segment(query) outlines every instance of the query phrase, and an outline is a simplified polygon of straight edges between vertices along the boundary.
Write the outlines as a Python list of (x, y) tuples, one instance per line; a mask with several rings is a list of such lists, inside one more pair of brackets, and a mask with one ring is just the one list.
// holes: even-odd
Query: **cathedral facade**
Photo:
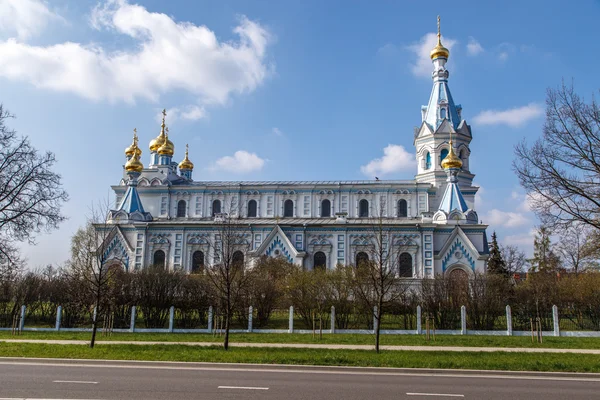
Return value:
[(427, 105), (421, 107), (421, 125), (414, 130), (417, 169), (415, 178), (410, 180), (300, 181), (196, 181), (193, 177), (193, 164), (189, 159), (187, 146), (184, 159), (178, 164), (173, 161), (174, 146), (169, 138), (164, 113), (160, 133), (149, 145), (150, 161), (145, 168), (140, 160), (141, 154), (136, 134), (131, 146), (127, 148), (123, 179), (114, 187), (117, 207), (109, 212), (107, 223), (118, 227), (108, 240), (105, 257), (117, 259), (130, 271), (158, 264), (170, 268), (193, 272), (218, 261), (212, 243), (218, 243), (223, 221), (235, 221), (236, 226), (244, 226), (244, 234), (240, 237), (247, 251), (238, 256), (253, 259), (262, 256), (284, 257), (290, 262), (308, 269), (322, 268), (332, 269), (339, 265), (357, 265), (371, 256), (369, 250), (377, 245), (374, 226), (386, 232), (383, 247), (398, 248), (397, 276), (417, 279), (431, 278), (438, 274), (468, 274), (485, 270), (488, 254), (486, 226), (480, 223), (473, 205), (478, 187), (471, 185), (474, 177), (469, 168), (471, 128), (462, 117), (462, 107), (454, 102), (448, 86), (449, 73), (445, 66), (450, 53), (442, 44), (438, 28), (438, 45), (431, 51), (433, 88)]

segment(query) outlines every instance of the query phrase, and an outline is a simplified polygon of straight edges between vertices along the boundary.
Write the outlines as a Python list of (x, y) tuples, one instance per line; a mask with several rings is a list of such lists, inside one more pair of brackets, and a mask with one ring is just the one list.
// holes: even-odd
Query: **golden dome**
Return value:
[(138, 173), (142, 172), (143, 168), (143, 164), (141, 163), (140, 158), (141, 150), (138, 155), (137, 151), (136, 153), (135, 151), (133, 155), (130, 159), (125, 165), (125, 170), (128, 172), (138, 172)]
[(134, 132), (133, 141), (131, 145), (125, 149), (125, 155), (128, 157), (132, 157), (136, 152), (139, 157), (142, 153), (141, 149), (139, 149), (138, 144), (137, 129), (134, 128)]
[(440, 23), (440, 18), (438, 15), (438, 34), (437, 32), (438, 41), (437, 45), (434, 47), (430, 54), (431, 59), (434, 60), (434, 59), (442, 57), (447, 59), (449, 56), (449, 49), (445, 48), (442, 44), (441, 42)]
[(173, 156), (174, 152), (174, 146), (173, 142), (168, 139), (168, 128), (166, 128), (166, 133), (164, 137), (164, 141), (157, 151), (159, 155), (164, 155)]
[(450, 140), (449, 145), (450, 145), (450, 149), (448, 155), (442, 160), (441, 164), (442, 168), (447, 169), (454, 168), (458, 169), (462, 168), (462, 162), (460, 158), (455, 155), (452, 142), (452, 140)]
[(166, 111), (164, 108), (162, 114), (163, 114), (160, 134), (154, 139), (150, 142), (149, 147), (150, 151), (153, 152), (157, 152), (160, 147), (164, 144), (165, 140), (165, 123)]
[(179, 169), (182, 170), (193, 170), (194, 166), (194, 164), (189, 160), (188, 156), (188, 152), (189, 148), (187, 144), (186, 143), (186, 148), (185, 157), (179, 164)]

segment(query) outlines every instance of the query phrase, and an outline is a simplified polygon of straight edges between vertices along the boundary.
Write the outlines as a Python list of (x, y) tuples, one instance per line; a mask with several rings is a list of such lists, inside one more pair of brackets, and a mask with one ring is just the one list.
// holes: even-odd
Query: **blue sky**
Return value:
[[(568, 6), (558, 1), (505, 1), (500, 8), (483, 2), (449, 2), (247, 1), (192, 1), (0, 0), (0, 102), (18, 117), (10, 125), (29, 138), (38, 149), (54, 151), (58, 159), (57, 169), (71, 198), (63, 210), (69, 218), (56, 233), (39, 236), (37, 247), (23, 247), (32, 268), (50, 263), (61, 264), (68, 258), (70, 237), (84, 223), (92, 205), (110, 196), (109, 186), (120, 181), (124, 147), (130, 144), (133, 127), (137, 128), (144, 153), (141, 161), (148, 163), (147, 143), (159, 133), (158, 113), (163, 107), (170, 111), (167, 120), (176, 149), (175, 160), (182, 159), (185, 143), (189, 143), (195, 179), (299, 180), (372, 179), (375, 174), (385, 179), (413, 179), (414, 173), (413, 127), (420, 124), (420, 106), (427, 103), (431, 87), (429, 57), (437, 15), (441, 13), (444, 44), (452, 49), (448, 66), (454, 100), (463, 105), (463, 115), (474, 131), (470, 166), (481, 189), (476, 209), (504, 243), (517, 244), (529, 252), (535, 219), (511, 169), (514, 145), (523, 138), (532, 141), (542, 133), (545, 89), (573, 79), (577, 91), (589, 99), (600, 83), (593, 69), (599, 59), (595, 30), (600, 9), (596, 1), (579, 1)], [(384, 157), (384, 148), (390, 146), (392, 157)]]

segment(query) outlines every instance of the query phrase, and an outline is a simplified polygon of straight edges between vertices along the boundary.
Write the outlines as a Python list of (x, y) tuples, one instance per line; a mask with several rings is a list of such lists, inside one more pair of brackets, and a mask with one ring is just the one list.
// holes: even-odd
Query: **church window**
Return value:
[(356, 255), (356, 266), (359, 267), (363, 266), (369, 261), (369, 257), (367, 253), (363, 252), (358, 252)]
[(440, 119), (445, 119), (446, 117), (446, 108), (444, 107), (443, 106), (440, 110)]
[(284, 201), (284, 217), (293, 217), (293, 201), (289, 199)]
[(325, 270), (326, 268), (326, 255), (322, 252), (318, 251), (320, 252), (315, 253), (314, 258), (314, 270)]
[(407, 201), (403, 199), (402, 199), (398, 201), (398, 217), (407, 217)]
[(412, 265), (412, 256), (408, 253), (405, 252), (399, 255), (399, 276), (402, 277), (411, 277), (413, 276)]
[(153, 261), (153, 266), (163, 268), (165, 267), (165, 258), (166, 260), (165, 252), (162, 250), (158, 250), (154, 252)]
[(212, 204), (212, 215), (214, 216), (217, 214), (221, 213), (221, 201), (219, 200), (214, 200)]
[(425, 169), (430, 169), (431, 167), (431, 155), (428, 151), (426, 154), (425, 163)]
[(184, 200), (179, 200), (177, 204), (177, 217), (185, 217), (186, 215), (186, 201)]
[(331, 215), (331, 204), (330, 200), (326, 199), (321, 202), (321, 217), (330, 217)]
[(441, 151), (440, 158), (440, 163), (445, 159), (449, 152), (448, 149), (444, 149)]
[(193, 253), (192, 260), (192, 265), (191, 272), (194, 273), (202, 273), (204, 270), (204, 253), (201, 251), (196, 251)]
[(364, 218), (369, 217), (369, 204), (367, 200), (366, 199), (362, 199), (359, 203), (359, 216), (360, 218)]
[(239, 270), (243, 271), (244, 261), (244, 254), (240, 251), (238, 250), (233, 253), (232, 260), (232, 265), (233, 269)]
[(247, 216), (250, 217), (256, 217), (257, 215), (257, 204), (256, 200), (250, 200), (248, 203), (248, 211)]

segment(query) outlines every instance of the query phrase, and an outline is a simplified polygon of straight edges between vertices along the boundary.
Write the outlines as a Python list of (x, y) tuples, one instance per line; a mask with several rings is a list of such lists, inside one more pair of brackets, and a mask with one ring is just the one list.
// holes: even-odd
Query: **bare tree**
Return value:
[(384, 307), (398, 300), (407, 289), (408, 285), (399, 279), (399, 258), (403, 251), (403, 244), (395, 243), (391, 228), (385, 224), (384, 209), (384, 204), (380, 204), (378, 215), (374, 219), (367, 239), (369, 243), (365, 249), (369, 257), (368, 260), (359, 260), (355, 267), (356, 287), (356, 294), (365, 304), (371, 310), (376, 307), (374, 315), (375, 323), (375, 350), (379, 354), (381, 323), (384, 312)]
[(524, 272), (527, 261), (525, 254), (518, 246), (512, 245), (500, 245), (500, 252), (505, 263), (506, 269), (511, 277), (514, 273), (519, 273)]
[(68, 200), (68, 196), (62, 188), (61, 177), (51, 170), (56, 161), (54, 154), (50, 152), (40, 154), (29, 142), (28, 137), (19, 137), (14, 130), (9, 129), (6, 125), (6, 120), (14, 117), (0, 105), (0, 266), (13, 267), (19, 264), (18, 252), (14, 243), (23, 241), (34, 243), (35, 235), (43, 231), (49, 231), (56, 228), (65, 218), (60, 212), (61, 205)]
[(546, 226), (554, 227), (579, 221), (598, 229), (600, 229), (600, 170), (600, 108), (594, 99), (589, 103), (575, 93), (573, 86), (563, 84), (557, 89), (548, 89), (546, 103), (546, 118), (542, 137), (529, 146), (525, 141), (516, 146), (513, 167), (522, 185), (527, 192), (531, 201), (532, 208)]
[(225, 327), (224, 344), (224, 349), (229, 350), (229, 335), (233, 313), (250, 281), (251, 271), (249, 267), (250, 233), (247, 225), (239, 222), (236, 216), (237, 207), (232, 198), (229, 206), (225, 208), (225, 213), (215, 215), (217, 227), (209, 241), (209, 246), (212, 253), (212, 260), (206, 269), (206, 273), (215, 290), (216, 297), (220, 302), (219, 307), (223, 314)]
[(71, 258), (68, 263), (69, 273), (72, 277), (72, 282), (79, 282), (79, 288), (90, 302), (93, 307), (92, 322), (92, 334), (89, 347), (94, 347), (98, 324), (100, 320), (104, 317), (109, 306), (109, 294), (111, 281), (118, 268), (122, 268), (124, 260), (115, 248), (110, 244), (118, 233), (118, 229), (116, 225), (105, 222), (103, 216), (108, 213), (98, 213), (92, 209), (92, 214), (84, 227), (78, 229), (71, 241)]
[(592, 250), (597, 246), (595, 238), (592, 234), (592, 228), (581, 223), (574, 222), (557, 231), (560, 235), (560, 240), (556, 246), (557, 251), (562, 261), (563, 266), (571, 270), (576, 274), (591, 265), (595, 265), (596, 261), (596, 252)]

